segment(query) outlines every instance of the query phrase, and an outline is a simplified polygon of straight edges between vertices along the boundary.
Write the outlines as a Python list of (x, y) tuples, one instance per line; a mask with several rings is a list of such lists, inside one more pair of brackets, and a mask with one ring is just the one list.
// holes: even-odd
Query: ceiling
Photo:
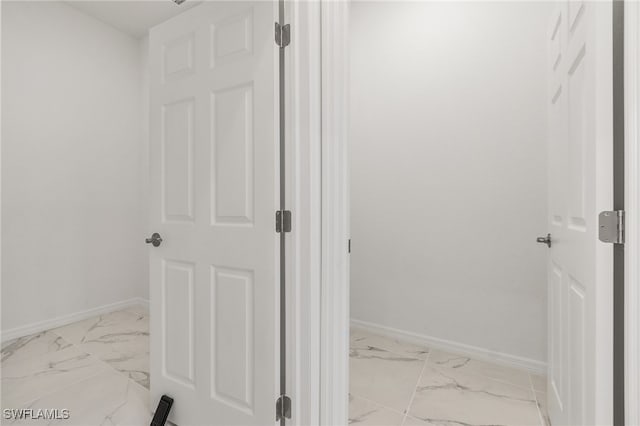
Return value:
[(157, 0), (135, 1), (110, 0), (86, 1), (66, 1), (67, 4), (101, 21), (137, 38), (145, 36), (150, 28), (199, 4), (202, 1), (188, 0), (181, 5), (176, 4), (170, 0)]

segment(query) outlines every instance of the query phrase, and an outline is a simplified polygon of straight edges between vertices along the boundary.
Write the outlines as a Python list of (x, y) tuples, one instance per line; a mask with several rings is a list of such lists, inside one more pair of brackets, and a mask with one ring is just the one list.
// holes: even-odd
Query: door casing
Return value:
[(290, 308), (288, 330), (288, 375), (295, 382), (288, 384), (292, 397), (293, 424), (334, 425), (348, 424), (348, 350), (349, 318), (348, 221), (349, 214), (347, 133), (348, 129), (348, 47), (349, 1), (324, 2), (313, 0), (288, 2), (287, 21), (291, 23), (292, 37), (287, 63), (288, 121), (288, 169), (287, 198), (290, 202), (293, 220), (290, 249), (287, 253)]

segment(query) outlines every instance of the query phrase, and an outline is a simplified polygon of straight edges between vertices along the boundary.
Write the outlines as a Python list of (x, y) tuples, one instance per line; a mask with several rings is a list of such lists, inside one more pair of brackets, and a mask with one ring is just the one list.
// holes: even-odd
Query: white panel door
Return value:
[(549, 79), (548, 107), (549, 115), (549, 212), (548, 222), (552, 240), (548, 262), (548, 283), (549, 365), (547, 394), (552, 425), (612, 425), (612, 291), (613, 285), (612, 246), (598, 241), (598, 212), (612, 209), (612, 47), (611, 2), (562, 1), (550, 20), (548, 43), (549, 51), (548, 75)]
[(151, 403), (155, 405), (163, 393), (175, 399), (170, 420), (179, 425), (267, 425), (275, 422), (275, 413), (278, 343), (277, 322), (277, 235), (274, 228), (277, 195), (275, 106), (276, 80), (273, 2), (206, 2), (152, 29), (150, 35), (151, 104), (150, 109), (151, 230), (161, 234), (163, 241), (159, 247), (150, 247), (151, 381)]

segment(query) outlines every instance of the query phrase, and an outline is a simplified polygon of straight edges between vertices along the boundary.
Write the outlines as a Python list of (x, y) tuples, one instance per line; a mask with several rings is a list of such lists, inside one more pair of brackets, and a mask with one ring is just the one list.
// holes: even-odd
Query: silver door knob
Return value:
[(151, 244), (155, 247), (159, 247), (163, 240), (160, 235), (159, 233), (153, 233), (151, 237), (152, 238), (146, 238), (145, 241), (147, 244)]
[(551, 235), (549, 234), (548, 233), (546, 237), (538, 237), (536, 241), (539, 243), (545, 244), (549, 247), (551, 247)]

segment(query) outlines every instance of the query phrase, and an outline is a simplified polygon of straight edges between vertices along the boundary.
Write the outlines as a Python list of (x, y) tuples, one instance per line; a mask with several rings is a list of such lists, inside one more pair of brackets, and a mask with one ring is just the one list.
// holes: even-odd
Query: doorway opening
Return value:
[[(613, 249), (598, 240), (598, 213), (613, 207), (612, 12), (611, 3), (411, 3), (391, 4), (358, 2), (350, 8), (350, 234), (350, 326), (350, 417), (353, 421), (401, 424), (489, 423), (502, 424), (562, 424), (611, 423), (613, 418)], [(328, 183), (339, 174), (327, 167)]]
[(547, 245), (535, 241), (547, 233), (548, 188), (547, 106), (550, 102), (549, 27), (554, 5), (543, 3), (365, 3), (355, 2), (350, 9), (350, 112), (351, 256), (350, 421), (370, 424), (493, 424), (548, 425), (546, 372), (547, 344)]

